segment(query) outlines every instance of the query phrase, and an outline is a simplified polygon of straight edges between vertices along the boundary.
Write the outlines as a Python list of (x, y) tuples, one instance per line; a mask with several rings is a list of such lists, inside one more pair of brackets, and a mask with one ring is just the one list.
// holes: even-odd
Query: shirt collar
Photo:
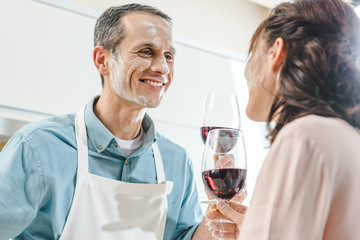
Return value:
[[(92, 99), (85, 107), (85, 121), (87, 134), (91, 142), (95, 148), (98, 153), (100, 153), (106, 149), (112, 142), (116, 141), (113, 135), (102, 123), (97, 117), (93, 111), (93, 107), (100, 97), (98, 96)], [(146, 149), (150, 147), (152, 143), (156, 141), (155, 131), (155, 127), (153, 122), (151, 118), (146, 114), (145, 115), (142, 124), (145, 134), (145, 138), (143, 143), (140, 148), (135, 151), (133, 155), (142, 152)]]

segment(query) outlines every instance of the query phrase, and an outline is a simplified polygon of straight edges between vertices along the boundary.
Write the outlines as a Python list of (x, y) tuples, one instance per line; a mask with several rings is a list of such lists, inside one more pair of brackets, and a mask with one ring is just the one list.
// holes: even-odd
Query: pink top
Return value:
[(360, 240), (360, 131), (342, 120), (311, 115), (296, 120), (288, 124), (281, 130), (273, 144), (259, 174), (253, 195), (241, 229), (240, 239), (247, 240), (251, 239), (260, 240), (301, 240), (323, 239)]

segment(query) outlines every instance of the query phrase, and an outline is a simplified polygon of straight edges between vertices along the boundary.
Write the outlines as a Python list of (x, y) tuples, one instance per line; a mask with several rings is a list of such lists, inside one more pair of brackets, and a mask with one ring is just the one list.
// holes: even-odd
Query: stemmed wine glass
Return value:
[(208, 133), (210, 130), (215, 129), (225, 128), (240, 129), (240, 117), (238, 100), (236, 94), (229, 92), (211, 92), (205, 96), (201, 122), (201, 135), (203, 143), (205, 144)]
[[(229, 201), (240, 193), (245, 185), (247, 173), (247, 164), (245, 144), (243, 134), (241, 130), (235, 129), (220, 128), (211, 130), (208, 134), (205, 146), (202, 162), (202, 179), (207, 190), (211, 195), (217, 199), (223, 199)], [(227, 219), (220, 219), (220, 226), (223, 227), (223, 222), (232, 222)], [(220, 235), (223, 235), (224, 231), (220, 231)]]

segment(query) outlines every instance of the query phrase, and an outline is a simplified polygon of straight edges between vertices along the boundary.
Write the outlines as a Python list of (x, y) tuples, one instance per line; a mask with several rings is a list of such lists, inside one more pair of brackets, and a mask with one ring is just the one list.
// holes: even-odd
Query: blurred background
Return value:
[[(172, 17), (177, 51), (175, 62), (175, 79), (159, 108), (148, 111), (156, 123), (157, 130), (185, 148), (192, 158), (197, 185), (201, 198), (206, 198), (201, 178), (200, 164), (204, 147), (200, 137), (200, 120), (204, 94), (213, 91), (233, 91), (239, 96), (242, 126), (245, 137), (248, 158), (247, 205), (252, 194), (257, 175), (268, 148), (265, 125), (251, 121), (245, 116), (245, 108), (248, 96), (246, 81), (242, 73), (246, 62), (248, 46), (252, 35), (258, 24), (267, 16), (270, 8), (282, 1), (276, 0), (172, 0), (123, 1), (116, 0), (3, 0), (0, 3), (0, 20), (2, 55), (0, 66), (2, 74), (0, 92), (0, 151), (14, 132), (28, 123), (52, 116), (75, 111), (101, 92), (100, 77), (92, 62), (93, 30), (96, 19), (105, 9), (111, 6), (135, 2), (155, 6)], [(353, 1), (353, 5), (358, 5), (360, 1)]]

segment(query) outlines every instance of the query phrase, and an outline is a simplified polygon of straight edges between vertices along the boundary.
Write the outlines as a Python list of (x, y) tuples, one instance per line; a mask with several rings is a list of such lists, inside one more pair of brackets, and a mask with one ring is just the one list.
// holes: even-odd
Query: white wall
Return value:
[(174, 28), (176, 33), (196, 40), (230, 49), (244, 54), (247, 53), (249, 42), (254, 31), (263, 18), (265, 18), (269, 10), (266, 8), (247, 0), (155, 0), (88, 0), (70, 0), (79, 3), (101, 10), (103, 10), (111, 6), (135, 2), (156, 6), (173, 18)]
[[(75, 110), (84, 104), (93, 96), (99, 93), (101, 89), (99, 76), (92, 62), (92, 41), (94, 18), (84, 16), (68, 11), (52, 7), (36, 1), (28, 0), (5, 0), (0, 2), (0, 18), (2, 35), (0, 43), (3, 48), (0, 66), (2, 71), (1, 84), (0, 105), (49, 114), (62, 114)], [(16, 13), (18, 20), (13, 20)]]

